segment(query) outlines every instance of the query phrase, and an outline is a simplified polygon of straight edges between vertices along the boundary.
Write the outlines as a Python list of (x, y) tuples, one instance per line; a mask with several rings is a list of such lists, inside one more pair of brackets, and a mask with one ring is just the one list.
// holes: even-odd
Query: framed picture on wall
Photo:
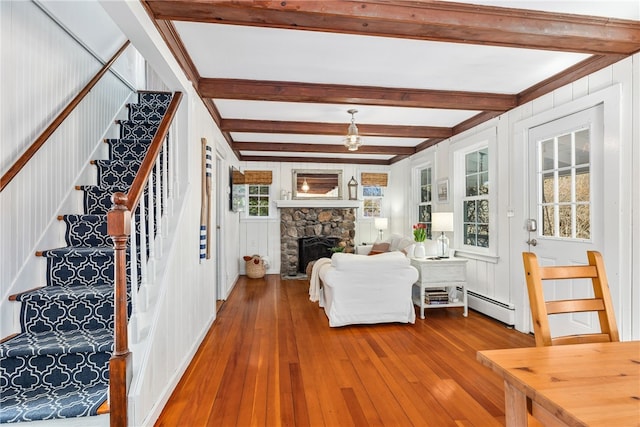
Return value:
[(449, 199), (449, 180), (447, 179), (442, 179), (437, 181), (436, 185), (437, 199), (438, 203), (448, 203)]

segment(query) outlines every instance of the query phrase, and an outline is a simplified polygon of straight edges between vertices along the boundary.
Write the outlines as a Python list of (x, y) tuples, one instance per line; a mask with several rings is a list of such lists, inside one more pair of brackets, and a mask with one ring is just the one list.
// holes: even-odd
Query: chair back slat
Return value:
[(546, 304), (547, 314), (556, 314), (578, 312), (600, 311), (604, 309), (604, 304), (602, 300), (590, 298), (590, 299), (561, 300), (553, 301), (547, 301)]
[(583, 265), (585, 266), (562, 266), (540, 267), (541, 280), (569, 279), (586, 278), (593, 278), (598, 276), (598, 270), (593, 266)]
[[(616, 322), (603, 260), (601, 254), (595, 251), (587, 251), (588, 265), (582, 266), (562, 266), (540, 267), (536, 254), (529, 252), (523, 252), (523, 260), (536, 342), (536, 346), (543, 346), (595, 342), (619, 341), (619, 335)], [(548, 316), (555, 314), (573, 313), (574, 312), (593, 312), (597, 313), (600, 326), (600, 333), (552, 337)], [(569, 300), (546, 301), (544, 297), (543, 280), (584, 279), (591, 279), (594, 297)]]

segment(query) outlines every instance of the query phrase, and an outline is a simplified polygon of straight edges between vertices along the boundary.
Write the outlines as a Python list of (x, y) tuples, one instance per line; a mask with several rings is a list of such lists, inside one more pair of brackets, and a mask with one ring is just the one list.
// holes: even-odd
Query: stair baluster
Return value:
[[(154, 218), (154, 209), (157, 202), (154, 196), (154, 181), (153, 170), (163, 146), (163, 141), (166, 137), (183, 94), (175, 93), (157, 130), (147, 153), (139, 168), (127, 195), (116, 193), (111, 197), (114, 205), (108, 213), (108, 231), (114, 242), (115, 258), (115, 341), (115, 349), (109, 365), (110, 385), (109, 393), (110, 411), (110, 426), (115, 427), (126, 426), (128, 417), (127, 404), (128, 389), (131, 382), (131, 354), (128, 347), (127, 318), (126, 245), (131, 229), (131, 212), (135, 212), (140, 202), (144, 197), (144, 189), (146, 185), (149, 199), (148, 211), (149, 215), (149, 246), (150, 252), (149, 257), (150, 261), (154, 258), (151, 254), (154, 240), (154, 220), (157, 225), (162, 217)], [(138, 291), (132, 287), (132, 293)], [(155, 179), (161, 179), (157, 174)]]

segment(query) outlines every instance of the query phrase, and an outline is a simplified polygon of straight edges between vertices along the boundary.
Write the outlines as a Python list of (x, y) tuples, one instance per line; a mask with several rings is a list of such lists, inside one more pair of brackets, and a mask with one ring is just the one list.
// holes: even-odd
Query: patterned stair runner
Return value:
[[(171, 93), (142, 92), (138, 94), (138, 103), (129, 105), (129, 120), (120, 121), (120, 139), (108, 140), (110, 159), (94, 161), (97, 172), (97, 185), (80, 187), (84, 192), (84, 213), (63, 215), (60, 219), (66, 224), (65, 247), (41, 251), (40, 255), (47, 260), (45, 287), (15, 295), (15, 301), (20, 304), (21, 333), (0, 344), (0, 423), (10, 423), (96, 415), (99, 407), (108, 399), (108, 362), (113, 351), (114, 309), (113, 275), (114, 265), (111, 238), (107, 235), (106, 214), (111, 207), (111, 194), (116, 191), (127, 192), (171, 99)], [(139, 213), (136, 217), (136, 232), (139, 243), (140, 228)], [(156, 218), (152, 224), (146, 223), (146, 230), (156, 230)], [(127, 276), (130, 277), (130, 263), (128, 259)], [(138, 247), (137, 258), (141, 259)]]

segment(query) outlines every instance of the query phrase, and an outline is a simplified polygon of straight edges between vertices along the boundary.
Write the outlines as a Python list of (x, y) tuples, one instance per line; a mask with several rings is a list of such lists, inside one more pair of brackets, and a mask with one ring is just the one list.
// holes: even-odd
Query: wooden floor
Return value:
[(301, 280), (282, 280), (277, 275), (267, 275), (263, 280), (241, 277), (230, 297), (218, 312), (218, 317), (190, 366), (157, 421), (156, 426), (481, 426), (504, 426), (504, 406), (503, 383), (497, 376), (476, 361), (476, 351), (486, 349), (534, 346), (534, 339), (470, 310), (468, 319), (462, 316), (462, 309), (436, 309), (428, 311), (425, 321), (417, 318), (415, 324), (366, 325), (329, 328), (324, 311), (308, 300), (308, 282)]

